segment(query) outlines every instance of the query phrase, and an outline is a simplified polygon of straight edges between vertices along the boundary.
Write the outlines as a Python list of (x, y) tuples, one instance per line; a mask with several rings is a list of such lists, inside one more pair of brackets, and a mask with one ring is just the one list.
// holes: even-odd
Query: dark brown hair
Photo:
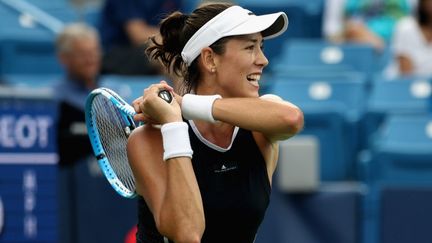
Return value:
[[(181, 54), (183, 48), (189, 39), (206, 23), (218, 14), (233, 5), (229, 3), (208, 3), (202, 5), (196, 9), (189, 15), (184, 14), (178, 11), (171, 14), (160, 22), (160, 32), (162, 39), (162, 43), (158, 43), (155, 36), (151, 38), (149, 47), (146, 49), (146, 53), (151, 59), (158, 60), (164, 65), (168, 72), (172, 72), (181, 77), (183, 82), (183, 92), (189, 92), (196, 87), (198, 81), (201, 75), (198, 65), (197, 58), (193, 61), (189, 67), (186, 64), (183, 60)], [(210, 46), (215, 53), (219, 54), (223, 54), (225, 50), (225, 44), (228, 38), (221, 38)]]
[(429, 12), (431, 11), (426, 9), (427, 2), (430, 0), (421, 0), (418, 2), (417, 9), (417, 17), (418, 21), (421, 26), (425, 26), (429, 24), (430, 21), (432, 21), (432, 17)]

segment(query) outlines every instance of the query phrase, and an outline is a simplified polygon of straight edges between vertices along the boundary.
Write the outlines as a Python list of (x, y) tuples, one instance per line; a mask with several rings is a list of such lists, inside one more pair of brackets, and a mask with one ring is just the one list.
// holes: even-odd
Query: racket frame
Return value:
[(132, 191), (125, 187), (121, 181), (120, 181), (109, 162), (100, 139), (100, 136), (96, 126), (95, 116), (92, 116), (92, 104), (94, 99), (97, 95), (101, 95), (105, 96), (108, 100), (112, 102), (119, 111), (125, 121), (131, 125), (128, 127), (132, 127), (131, 131), (135, 128), (135, 124), (133, 120), (133, 117), (136, 113), (133, 108), (129, 104), (113, 91), (107, 88), (102, 87), (94, 90), (89, 94), (86, 101), (85, 112), (85, 117), (88, 134), (92, 147), (95, 156), (98, 162), (100, 168), (108, 181), (117, 193), (126, 198), (134, 199), (137, 195), (136, 190)]

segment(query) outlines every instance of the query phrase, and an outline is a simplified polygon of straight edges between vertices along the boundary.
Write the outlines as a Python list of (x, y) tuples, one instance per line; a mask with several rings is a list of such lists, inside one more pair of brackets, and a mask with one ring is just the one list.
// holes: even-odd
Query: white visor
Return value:
[(217, 15), (200, 28), (188, 41), (184, 47), (181, 54), (184, 61), (188, 66), (200, 55), (202, 49), (209, 46), (223, 37), (252, 34), (261, 32), (264, 39), (269, 39), (280, 35), (288, 28), (288, 18), (286, 14), (282, 12), (257, 16), (250, 11), (239, 6), (232, 6)]

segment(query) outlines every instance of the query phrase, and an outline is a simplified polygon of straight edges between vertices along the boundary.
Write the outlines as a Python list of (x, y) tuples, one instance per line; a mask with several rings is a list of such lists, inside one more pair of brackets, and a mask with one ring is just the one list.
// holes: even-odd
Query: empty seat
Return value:
[(291, 39), (293, 40), (286, 41), (282, 47), (280, 56), (272, 65), (274, 72), (284, 72), (287, 68), (292, 69), (301, 68), (310, 70), (319, 69), (339, 71), (341, 70), (350, 71), (359, 71), (369, 75), (375, 70), (375, 67), (379, 61), (379, 55), (374, 51), (373, 47), (368, 45), (355, 43), (333, 44), (323, 40), (301, 39)]
[[(421, 230), (421, 224), (414, 220), (410, 225), (419, 225), (419, 227), (405, 227), (400, 233), (397, 229), (402, 230), (397, 224), (387, 225), (394, 219), (389, 215), (407, 215), (424, 205), (424, 202), (414, 200), (404, 203), (399, 200), (388, 200), (388, 198), (396, 198), (405, 199), (409, 195), (413, 195), (431, 199), (432, 183), (432, 114), (391, 114), (385, 120), (383, 124), (373, 137), (370, 149), (360, 162), (362, 178), (368, 185), (369, 189), (364, 202), (365, 215), (364, 228), (364, 238), (370, 243), (387, 242), (404, 242), (406, 235), (426, 236), (430, 235), (429, 231)], [(390, 231), (394, 233), (395, 229), (399, 232), (395, 235), (404, 236), (398, 241), (394, 241), (394, 237), (390, 235)], [(414, 242), (428, 242), (426, 237), (419, 241)], [(431, 215), (431, 211), (423, 211), (423, 213)]]
[(62, 81), (64, 77), (60, 74), (5, 74), (7, 75), (3, 75), (3, 80), (2, 80), (4, 84), (9, 86), (26, 87), (32, 88), (33, 87), (51, 87), (58, 83)]
[(382, 188), (380, 204), (381, 209), (379, 226), (380, 230), (379, 243), (403, 243), (407, 242), (426, 243), (432, 242), (432, 234), (430, 234), (430, 220), (432, 216), (432, 186), (427, 187), (391, 186), (391, 187)]
[(357, 130), (357, 125), (362, 117), (364, 111), (365, 91), (365, 81), (337, 82), (304, 82), (300, 81), (296, 82), (288, 82), (285, 80), (281, 79), (275, 81), (271, 88), (271, 92), (282, 97), (282, 98), (295, 104), (301, 108), (304, 113), (305, 119), (305, 128), (299, 135), (312, 135), (317, 137), (319, 142), (320, 166), (320, 174), (321, 180), (342, 180), (352, 178), (353, 174), (354, 162), (356, 143), (358, 135)]
[(276, 186), (272, 189), (271, 202), (257, 235), (256, 243), (288, 243), (292, 242), (301, 243), (358, 243), (360, 238), (360, 227), (361, 217), (358, 212), (363, 191), (362, 186), (357, 184), (337, 183), (334, 185), (323, 186), (314, 193), (290, 194), (281, 193)]
[(53, 40), (49, 40), (45, 38), (40, 38), (26, 39), (12, 36), (7, 38), (0, 39), (0, 61), (1, 59), (0, 69), (2, 74), (59, 74), (62, 72), (62, 68), (57, 58)]
[(71, 6), (68, 1), (63, 0), (55, 1), (36, 0), (34, 1), (12, 0), (5, 0), (0, 3), (0, 14), (2, 18), (0, 25), (0, 74), (34, 74), (57, 73), (61, 73), (61, 68), (56, 57), (54, 42), (56, 34), (63, 28), (64, 23), (78, 21), (78, 16), (75, 10)]
[[(371, 89), (366, 112), (364, 127), (364, 131), (365, 139), (373, 134), (377, 130), (384, 120), (387, 115), (392, 114), (423, 114), (429, 112), (430, 102), (432, 91), (432, 83), (429, 79), (414, 77), (408, 77), (390, 80), (388, 80), (380, 76), (376, 76), (371, 84)], [(365, 141), (367, 147), (367, 141)]]

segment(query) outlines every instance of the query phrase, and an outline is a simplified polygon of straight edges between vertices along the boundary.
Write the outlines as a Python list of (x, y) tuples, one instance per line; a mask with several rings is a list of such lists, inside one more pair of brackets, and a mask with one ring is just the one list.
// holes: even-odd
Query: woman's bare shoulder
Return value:
[(144, 125), (140, 126), (133, 130), (128, 139), (128, 155), (131, 156), (131, 153), (137, 153), (143, 155), (150, 156), (153, 154), (162, 153), (163, 150), (162, 145), (162, 139), (160, 129), (159, 127), (151, 125)]

